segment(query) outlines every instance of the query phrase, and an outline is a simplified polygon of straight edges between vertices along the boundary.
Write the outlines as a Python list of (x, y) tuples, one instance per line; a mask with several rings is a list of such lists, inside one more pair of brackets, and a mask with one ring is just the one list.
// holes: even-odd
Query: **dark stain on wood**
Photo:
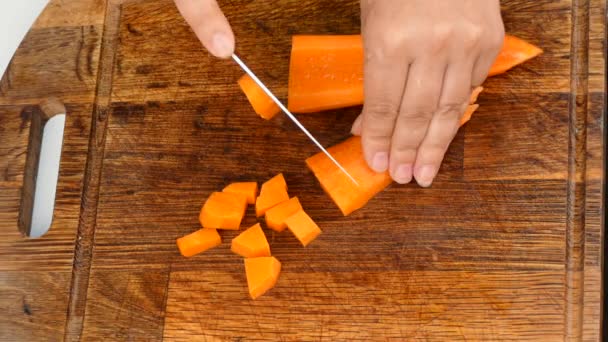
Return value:
[(147, 84), (146, 88), (151, 89), (163, 89), (168, 87), (169, 83), (165, 82), (154, 82)]
[(141, 65), (136, 67), (135, 72), (137, 74), (147, 75), (153, 71), (153, 66), (151, 65)]

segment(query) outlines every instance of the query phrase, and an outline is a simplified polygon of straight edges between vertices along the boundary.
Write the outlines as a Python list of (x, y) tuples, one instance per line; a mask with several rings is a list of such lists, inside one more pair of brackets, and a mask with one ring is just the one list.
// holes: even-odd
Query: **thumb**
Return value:
[(215, 0), (174, 0), (179, 11), (203, 45), (212, 55), (222, 58), (228, 58), (234, 53), (235, 40), (232, 30), (226, 18)]

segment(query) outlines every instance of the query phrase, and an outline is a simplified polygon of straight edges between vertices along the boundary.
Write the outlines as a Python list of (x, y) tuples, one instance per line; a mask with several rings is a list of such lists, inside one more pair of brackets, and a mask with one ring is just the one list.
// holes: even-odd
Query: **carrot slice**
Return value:
[(278, 174), (278, 175), (269, 180), (262, 185), (259, 196), (256, 200), (256, 216), (259, 217), (263, 216), (267, 210), (282, 202), (289, 200), (289, 196), (287, 190), (287, 186), (284, 178), (282, 174)]
[(244, 260), (249, 293), (252, 299), (255, 299), (262, 295), (275, 286), (281, 270), (281, 263), (274, 257), (258, 257), (256, 258), (248, 258)]
[(471, 118), (474, 113), (479, 107), (478, 103), (473, 105), (469, 105), (467, 108), (467, 109), (461, 118), (460, 123), (461, 126), (467, 123)]
[(255, 257), (270, 256), (270, 248), (265, 235), (259, 223), (257, 223), (240, 234), (231, 241), (231, 251), (237, 254), (247, 258)]
[(289, 200), (281, 203), (266, 211), (265, 216), (266, 223), (268, 227), (278, 232), (282, 232), (287, 227), (285, 222), (287, 218), (299, 211), (303, 209), (297, 197), (294, 197)]
[[(362, 41), (360, 35), (333, 35), (321, 36), (297, 35), (292, 37), (292, 47), (290, 63), (288, 95), (288, 107), (290, 111), (298, 113), (308, 113), (363, 104), (364, 99), (363, 90), (363, 66), (364, 62)], [(511, 36), (506, 36), (503, 48), (488, 75), (492, 76), (504, 72), (539, 55), (543, 50), (518, 38)]]
[(354, 184), (341, 170), (337, 168), (329, 158), (324, 153), (319, 153), (311, 157), (306, 160), (307, 165), (317, 178), (325, 192), (330, 196), (345, 216), (364, 206), (370, 199), (389, 185), (392, 181), (388, 172), (382, 173), (377, 173), (369, 168), (363, 156), (360, 137), (352, 137), (328, 149), (331, 155), (354, 177), (358, 184)]
[(181, 254), (185, 257), (190, 257), (203, 252), (209, 249), (217, 246), (221, 244), (221, 237), (215, 229), (210, 229), (204, 228), (190, 234), (177, 239), (176, 242)]
[(318, 226), (307, 213), (302, 210), (300, 210), (286, 219), (286, 224), (289, 229), (296, 237), (302, 244), (305, 247), (317, 237), (321, 232), (320, 228)]
[(224, 192), (213, 192), (203, 206), (200, 213), (199, 218), (201, 225), (205, 228), (238, 230), (243, 217), (244, 217), (247, 205), (247, 200), (245, 196), (239, 194)]
[(504, 73), (514, 67), (538, 56), (543, 53), (543, 50), (536, 46), (516, 37), (507, 35), (504, 41), (503, 47), (491, 69), (488, 76), (492, 76)]
[(257, 182), (238, 182), (236, 183), (232, 183), (225, 187), (222, 191), (224, 192), (240, 194), (245, 196), (248, 204), (254, 204), (257, 196), (258, 190), (258, 186)]
[(481, 86), (479, 86), (474, 89), (473, 90), (470, 97), (469, 104), (473, 105), (474, 104), (477, 102), (479, 95), (483, 92), (484, 88)]
[(248, 100), (257, 114), (264, 119), (269, 120), (279, 113), (280, 109), (274, 102), (258, 85), (249, 75), (245, 74), (237, 81), (241, 89), (245, 94)]

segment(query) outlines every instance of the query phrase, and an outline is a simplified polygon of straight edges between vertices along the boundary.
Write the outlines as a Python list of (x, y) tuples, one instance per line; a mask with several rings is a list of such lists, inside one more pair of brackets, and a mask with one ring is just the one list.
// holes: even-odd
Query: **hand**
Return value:
[(174, 0), (177, 8), (203, 45), (212, 55), (222, 58), (228, 58), (233, 54), (235, 45), (234, 35), (230, 26), (226, 18), (215, 0)]
[(439, 169), (445, 153), (459, 127), (459, 120), (467, 105), (472, 88), (482, 84), (503, 44), (504, 29), (498, 0), (409, 0), (397, 1), (375, 0), (361, 0), (362, 30), (365, 54), (364, 86), (365, 100), (362, 115), (353, 126), (354, 133), (360, 130), (365, 158), (370, 167), (377, 172), (384, 172), (388, 169), (393, 179), (400, 184), (410, 183), (413, 176), (420, 186), (427, 187), (431, 185)]

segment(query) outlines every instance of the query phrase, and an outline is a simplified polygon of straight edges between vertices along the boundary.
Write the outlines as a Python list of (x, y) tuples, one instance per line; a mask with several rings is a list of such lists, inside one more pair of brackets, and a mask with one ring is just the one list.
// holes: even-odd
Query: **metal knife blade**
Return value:
[(299, 121), (278, 99), (237, 55), (233, 53), (232, 58), (254, 81), (275, 103), (305, 134), (350, 180), (356, 185), (358, 186), (358, 183), (346, 170), (317, 140)]

